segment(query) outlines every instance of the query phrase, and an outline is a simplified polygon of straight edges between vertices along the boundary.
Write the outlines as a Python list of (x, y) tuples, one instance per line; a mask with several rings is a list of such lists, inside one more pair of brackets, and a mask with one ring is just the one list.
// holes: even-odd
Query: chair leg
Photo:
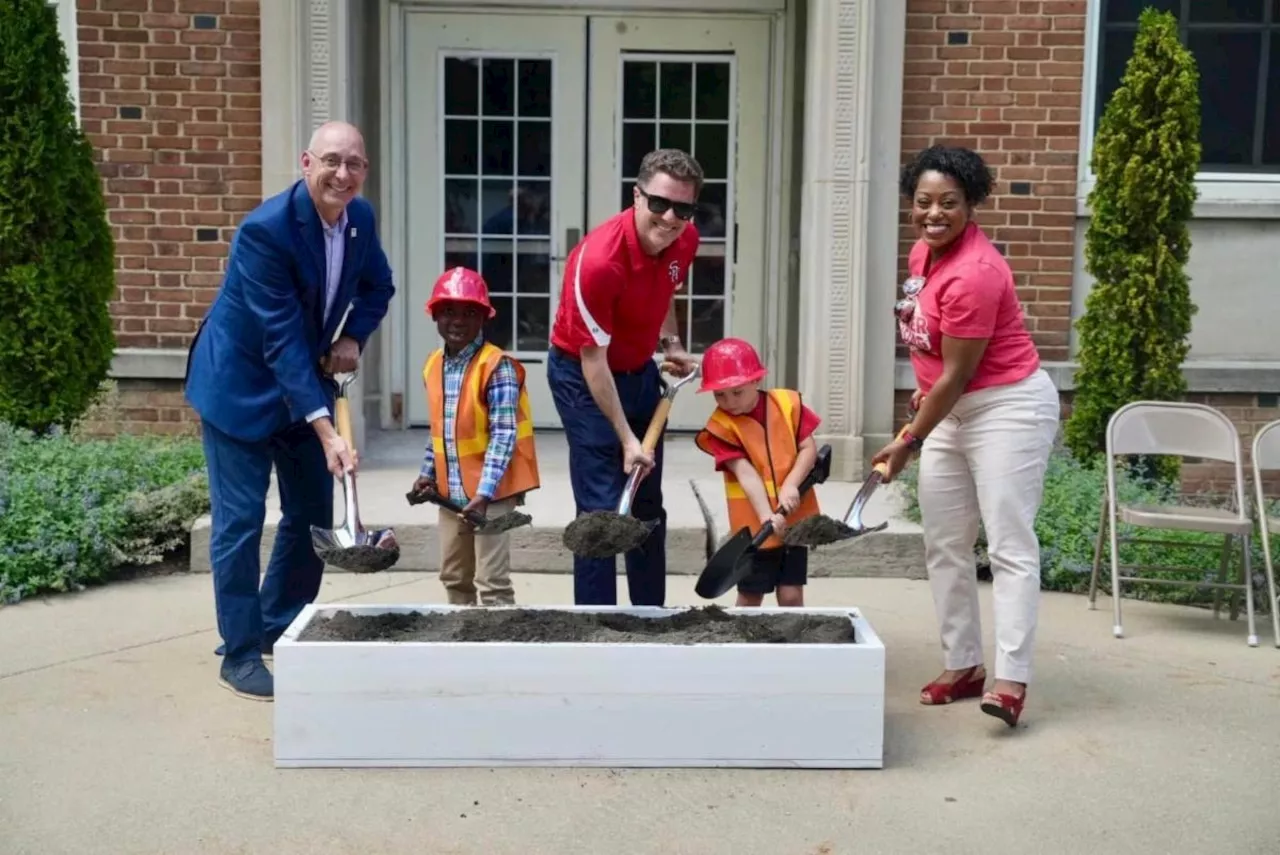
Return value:
[[(1234, 547), (1234, 535), (1225, 535), (1222, 550), (1220, 564), (1216, 581), (1220, 584), (1225, 584), (1228, 580), (1228, 570), (1231, 553)], [(1219, 619), (1222, 605), (1223, 588), (1214, 588), (1213, 593), (1213, 615), (1215, 619)]]
[(1096, 610), (1096, 602), (1099, 576), (1101, 564), (1104, 540), (1107, 536), (1108, 510), (1105, 487), (1101, 505), (1100, 520), (1095, 546), (1089, 596), (1089, 610)]
[(1121, 609), (1121, 583), (1119, 578), (1118, 535), (1113, 526), (1109, 526), (1109, 535), (1111, 559), (1113, 613), (1113, 636), (1118, 639), (1123, 638), (1123, 631)]
[(1257, 647), (1259, 642), (1256, 630), (1255, 607), (1252, 578), (1251, 559), (1251, 538), (1248, 533), (1240, 537), (1243, 545), (1243, 564), (1242, 573), (1245, 591), (1248, 629), (1248, 644), (1252, 647)]
[(1276, 647), (1280, 649), (1280, 600), (1277, 596), (1273, 562), (1267, 522), (1265, 505), (1259, 505), (1260, 509), (1259, 530), (1268, 588), (1269, 608), (1272, 620), (1274, 637)]

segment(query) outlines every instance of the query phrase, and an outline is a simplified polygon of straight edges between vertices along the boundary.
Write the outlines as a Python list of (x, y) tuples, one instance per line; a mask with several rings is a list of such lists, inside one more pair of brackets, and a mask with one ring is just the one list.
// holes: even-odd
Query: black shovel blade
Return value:
[(745, 560), (751, 548), (753, 540), (750, 529), (743, 527), (727, 541), (711, 558), (700, 575), (695, 587), (695, 592), (704, 599), (714, 599), (721, 596), (741, 582), (750, 573), (751, 561)]

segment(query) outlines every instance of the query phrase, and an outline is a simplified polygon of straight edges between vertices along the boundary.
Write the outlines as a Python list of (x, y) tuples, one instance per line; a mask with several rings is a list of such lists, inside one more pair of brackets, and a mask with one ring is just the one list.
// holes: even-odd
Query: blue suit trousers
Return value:
[[(548, 379), (568, 443), (571, 482), (578, 514), (595, 510), (616, 510), (628, 477), (623, 471), (622, 447), (612, 427), (593, 399), (579, 363), (552, 350), (548, 359)], [(639, 484), (630, 510), (636, 519), (659, 521), (649, 538), (640, 546), (624, 554), (631, 605), (662, 606), (665, 599), (667, 518), (662, 498), (663, 444), (661, 436), (654, 451), (655, 467)], [(615, 373), (613, 377), (628, 423), (636, 436), (642, 438), (662, 396), (662, 383), (657, 365), (651, 362), (637, 373)], [(575, 605), (617, 605), (616, 558), (594, 559), (574, 556), (574, 587)]]
[[(209, 478), (212, 524), (210, 549), (218, 629), (226, 647), (225, 658), (228, 663), (259, 659), (264, 641), (272, 645), (307, 604), (313, 602), (319, 590), (324, 565), (312, 548), (310, 525), (332, 528), (333, 476), (328, 472), (321, 444), (313, 429), (303, 422), (293, 424), (262, 441), (245, 443), (204, 422), (202, 428)], [(282, 513), (269, 563), (260, 587), (260, 549), (271, 470), (275, 465)]]

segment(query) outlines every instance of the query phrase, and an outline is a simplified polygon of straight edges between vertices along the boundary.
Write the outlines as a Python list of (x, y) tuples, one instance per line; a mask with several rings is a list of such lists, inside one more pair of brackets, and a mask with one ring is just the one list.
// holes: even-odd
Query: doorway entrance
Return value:
[[(766, 18), (604, 16), (511, 10), (478, 15), (413, 10), (404, 16), (407, 201), (405, 290), (408, 294), (406, 419), (411, 426), (427, 425), (429, 417), (420, 379), (424, 359), (440, 340), (424, 307), (435, 279), (445, 269), (458, 264), (481, 270), (498, 314), (485, 328), (491, 341), (515, 354), (525, 366), (536, 428), (561, 427), (546, 378), (546, 355), (568, 253), (587, 230), (631, 204), (633, 180), (644, 153), (661, 146), (688, 150), (700, 161), (707, 178), (696, 223), (702, 238), (699, 253), (676, 303), (682, 339), (695, 355), (725, 335), (743, 336), (764, 350), (766, 288), (771, 24)], [(670, 416), (671, 429), (700, 429), (714, 406), (709, 395), (681, 394)]]

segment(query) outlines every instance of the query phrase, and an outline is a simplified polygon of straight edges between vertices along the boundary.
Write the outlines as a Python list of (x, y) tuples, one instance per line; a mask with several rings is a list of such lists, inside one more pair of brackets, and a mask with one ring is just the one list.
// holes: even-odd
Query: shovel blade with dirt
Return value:
[(474, 511), (467, 511), (464, 507), (432, 490), (411, 491), (405, 495), (410, 506), (425, 503), (432, 503), (465, 519), (475, 530), (477, 535), (488, 535), (499, 534), (530, 523), (532, 519), (530, 515), (515, 510), (491, 519)]
[[(356, 573), (366, 573), (383, 571), (395, 565), (400, 556), (400, 550), (392, 528), (366, 530), (360, 521), (355, 473), (348, 472), (343, 475), (345, 518), (342, 526), (332, 529), (311, 526), (312, 544), (317, 556), (326, 564)], [(356, 377), (358, 372), (350, 372), (339, 383), (335, 406), (336, 430), (354, 454), (355, 448), (346, 389)]]
[[(773, 533), (773, 525), (771, 521), (765, 523), (753, 538), (748, 527), (743, 527), (719, 548), (706, 564), (695, 585), (695, 592), (704, 599), (714, 599), (724, 594), (743, 580), (751, 571), (750, 557)], [(799, 486), (798, 493), (802, 497), (817, 484), (825, 482), (830, 472), (831, 456), (831, 445), (823, 445), (818, 451), (814, 465)]]
[[(889, 525), (887, 520), (875, 526), (867, 526), (862, 519), (863, 512), (872, 495), (888, 474), (887, 464), (881, 463), (875, 465), (851, 503), (843, 518), (838, 521), (822, 514), (802, 520), (784, 534), (783, 540), (786, 545), (813, 547), (828, 545), (884, 530)], [(899, 439), (907, 430), (906, 426), (898, 434)]]
[[(636, 548), (643, 544), (657, 526), (658, 520), (640, 520), (630, 514), (631, 506), (641, 478), (641, 467), (636, 466), (629, 475), (617, 509), (592, 511), (581, 514), (566, 527), (561, 541), (574, 555), (587, 558), (612, 558)], [(698, 376), (701, 366), (696, 366), (688, 375), (666, 384), (666, 389), (650, 421), (642, 441), (642, 449), (647, 454), (652, 454), (666, 422), (676, 394), (680, 388)], [(675, 366), (664, 362), (661, 370), (669, 371)]]

